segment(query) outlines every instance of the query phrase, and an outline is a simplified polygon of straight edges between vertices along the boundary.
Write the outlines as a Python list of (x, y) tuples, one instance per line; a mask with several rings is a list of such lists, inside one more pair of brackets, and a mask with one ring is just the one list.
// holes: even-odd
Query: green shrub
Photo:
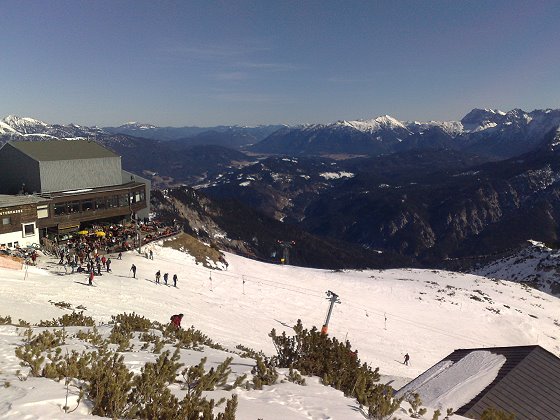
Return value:
[(329, 385), (344, 392), (345, 396), (356, 396), (355, 389), (356, 384), (363, 378), (364, 387), (368, 387), (379, 380), (378, 369), (372, 370), (365, 364), (361, 365), (356, 352), (352, 351), (350, 342), (342, 343), (335, 338), (330, 338), (326, 334), (322, 334), (314, 327), (310, 330), (304, 329), (300, 319), (294, 327), (296, 335), (289, 338), (284, 331), (281, 336), (273, 329), (270, 334), (277, 352), (275, 361), (279, 367), (297, 369), (304, 375), (313, 375), (321, 377), (324, 384)]
[(139, 332), (146, 332), (154, 326), (154, 322), (148, 319), (133, 312), (132, 314), (123, 313), (112, 317), (111, 323), (118, 325), (124, 330), (130, 332), (136, 331)]
[(12, 323), (12, 320), (10, 316), (9, 315), (5, 317), (1, 317), (0, 315), (0, 325), (7, 325)]
[(275, 384), (278, 378), (278, 374), (275, 368), (272, 364), (270, 360), (265, 358), (257, 357), (256, 361), (257, 363), (251, 372), (253, 375), (253, 382), (254, 388), (260, 390), (265, 385), (270, 385)]
[(116, 324), (112, 329), (108, 339), (110, 343), (118, 345), (117, 351), (122, 352), (126, 351), (130, 349), (130, 341), (133, 337), (133, 333), (129, 330), (127, 328), (123, 328), (121, 324)]
[(41, 321), (37, 326), (44, 327), (51, 327), (74, 326), (87, 326), (91, 327), (95, 326), (94, 320), (89, 316), (84, 316), (83, 311), (78, 312), (73, 312), (70, 314), (65, 314), (61, 317), (57, 319), (53, 319), (52, 321)]
[(91, 367), (94, 361), (98, 358), (100, 354), (106, 354), (106, 351), (102, 350), (101, 352), (85, 352), (79, 353), (73, 349), (71, 353), (67, 353), (62, 357), (53, 358), (49, 357), (51, 361), (45, 365), (42, 372), (42, 376), (59, 381), (65, 378), (74, 378), (87, 381), (91, 379), (92, 375)]
[(187, 329), (178, 329), (173, 326), (169, 325), (163, 329), (163, 335), (167, 342), (171, 344), (175, 344), (184, 349), (196, 349), (202, 345), (221, 350), (225, 350), (221, 346), (215, 343), (209, 338), (201, 332), (197, 330), (192, 326)]
[(89, 383), (86, 387), (87, 394), (92, 403), (92, 414), (104, 417), (117, 418), (126, 417), (129, 395), (131, 391), (133, 374), (125, 367), (122, 355), (106, 352), (93, 360), (91, 367), (91, 376), (89, 379)]
[(76, 334), (76, 338), (80, 339), (80, 340), (88, 342), (97, 347), (104, 347), (107, 343), (98, 332), (97, 327), (94, 326), (91, 330), (84, 331), (80, 330)]
[(133, 418), (152, 419), (162, 419), (175, 418), (180, 409), (179, 401), (167, 388), (168, 385), (175, 382), (177, 371), (183, 364), (178, 363), (180, 356), (179, 349), (178, 348), (170, 358), (170, 351), (165, 352), (153, 363), (146, 363), (142, 369), (141, 374), (135, 377), (133, 382), (134, 389), (131, 395), (131, 408), (128, 416)]
[(243, 358), (257, 359), (257, 357), (265, 357), (264, 353), (261, 351), (258, 352), (248, 347), (242, 345), (238, 345), (237, 344), (236, 349), (240, 350), (239, 355)]
[(391, 419), (393, 414), (399, 409), (403, 399), (394, 398), (392, 388), (386, 385), (377, 385), (368, 388), (366, 393), (359, 398), (360, 403), (368, 407), (368, 417), (373, 420), (382, 420)]
[(53, 305), (62, 309), (72, 309), (72, 305), (69, 303), (63, 301), (57, 302), (56, 302), (49, 300), (49, 304), (50, 303)]
[(213, 367), (206, 373), (204, 368), (207, 358), (203, 357), (198, 365), (189, 367), (181, 372), (184, 380), (183, 385), (183, 389), (187, 389), (194, 386), (200, 387), (204, 391), (211, 391), (217, 388), (217, 387), (222, 388), (225, 386), (231, 371), (230, 365), (233, 359), (230, 356), (215, 369)]
[(378, 369), (373, 370), (365, 363), (361, 363), (357, 355), (357, 351), (353, 351), (349, 342), (343, 343), (320, 332), (314, 327), (310, 330), (304, 329), (300, 319), (294, 327), (295, 336), (287, 336), (285, 331), (279, 336), (273, 328), (270, 334), (277, 352), (277, 355), (272, 362), (283, 368), (297, 369), (301, 374), (319, 376), (324, 384), (342, 391), (346, 396), (355, 397), (361, 405), (368, 406), (370, 419), (382, 419), (389, 418), (399, 407), (402, 400), (393, 398), (393, 389), (389, 386), (377, 384), (379, 377)]
[(287, 376), (288, 381), (295, 383), (299, 385), (306, 385), (306, 384), (305, 380), (297, 370), (293, 369), (293, 367), (290, 367), (288, 377)]
[(418, 393), (414, 393), (407, 398), (407, 402), (410, 404), (409, 413), (412, 418), (419, 418), (424, 415), (427, 411), (427, 409), (422, 407), (421, 406), (422, 402)]

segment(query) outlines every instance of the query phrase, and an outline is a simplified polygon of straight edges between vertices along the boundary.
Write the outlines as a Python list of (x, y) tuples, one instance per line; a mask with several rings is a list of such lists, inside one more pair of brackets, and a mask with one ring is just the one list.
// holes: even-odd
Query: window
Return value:
[(49, 216), (48, 205), (38, 205), (37, 208), (37, 217), (40, 218), (46, 218)]
[(2, 220), (2, 225), (7, 225), (11, 224), (11, 218), (9, 217), (3, 217)]
[(54, 205), (54, 211), (55, 215), (62, 215), (67, 213), (67, 203), (58, 203)]
[(35, 234), (35, 226), (32, 222), (31, 224), (27, 224), (23, 225), (24, 235), (25, 236), (31, 236)]
[(127, 194), (122, 194), (120, 195), (119, 196), (119, 207), (125, 207), (129, 205), (128, 196)]
[(118, 196), (116, 195), (109, 197), (108, 202), (108, 206), (109, 208), (118, 207), (119, 203)]
[(10, 248), (12, 248), (13, 244), (10, 242), (11, 243), (7, 243), (7, 247)]
[(93, 210), (93, 207), (94, 205), (92, 200), (87, 200), (82, 202), (82, 211), (86, 211)]
[(107, 202), (105, 198), (100, 198), (96, 200), (96, 208), (101, 210), (107, 208)]
[(80, 211), (80, 202), (78, 201), (75, 201), (68, 203), (69, 212), (72, 213), (79, 213)]

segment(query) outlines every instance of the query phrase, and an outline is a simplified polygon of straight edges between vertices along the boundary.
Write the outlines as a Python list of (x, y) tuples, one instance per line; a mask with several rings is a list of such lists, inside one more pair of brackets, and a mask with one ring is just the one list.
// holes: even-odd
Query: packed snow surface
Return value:
[(445, 360), (438, 363), (399, 391), (399, 396), (417, 392), (425, 405), (445, 411), (448, 407), (461, 407), (473, 399), (496, 378), (506, 359), (503, 355), (494, 354), (489, 351), (473, 351), (455, 363)]
[[(19, 318), (33, 323), (59, 317), (70, 311), (55, 306), (52, 302), (67, 302), (74, 308), (80, 305), (86, 306), (85, 314), (106, 326), (112, 315), (134, 312), (165, 324), (173, 313), (184, 313), (183, 326), (192, 325), (229, 350), (240, 344), (273, 355), (276, 351), (268, 335), (273, 328), (292, 334), (291, 328), (300, 318), (306, 328), (323, 325), (328, 306), (325, 293), (329, 290), (338, 293), (341, 303), (334, 306), (328, 335), (350, 341), (360, 360), (380, 369), (383, 381), (398, 389), (458, 348), (539, 344), (556, 355), (560, 354), (557, 322), (560, 306), (558, 299), (544, 293), (508, 281), (495, 281), (480, 276), (433, 270), (406, 269), (350, 271), (321, 270), (261, 263), (226, 253), (227, 270), (211, 270), (196, 264), (193, 258), (182, 252), (153, 245), (154, 259), (150, 260), (135, 252), (124, 253), (122, 261), (111, 255), (113, 272), (95, 278), (94, 287), (87, 286), (86, 275), (67, 273), (53, 258), (39, 257), (38, 266), (19, 271), (0, 268), (0, 316), (10, 315), (15, 324)], [(318, 378), (306, 378), (307, 387), (287, 382), (266, 387), (261, 391), (235, 390), (239, 397), (237, 419), (364, 419), (357, 403), (340, 392), (321, 385)], [(19, 419), (88, 418), (90, 412), (87, 404), (83, 402), (73, 414), (65, 415), (61, 410), (65, 395), (64, 384), (42, 378), (17, 379), (16, 371), (21, 368), (13, 350), (25, 341), (13, 325), (0, 326), (0, 385), (9, 383), (0, 393), (0, 417)], [(203, 352), (182, 352), (181, 363), (196, 364), (203, 357), (208, 357), (208, 366), (215, 366), (233, 354), (206, 348)], [(128, 367), (137, 371), (147, 361), (153, 361), (154, 353), (135, 351), (123, 352)], [(155, 284), (154, 277), (157, 270), (179, 275), (178, 288)], [(234, 375), (249, 373), (255, 361), (234, 355)], [(455, 393), (436, 403), (458, 408), (462, 396)], [(495, 367), (498, 361), (484, 358), (477, 366), (489, 364)], [(410, 354), (410, 367), (402, 363), (405, 352)], [(133, 263), (137, 268), (137, 279), (131, 277), (130, 268)], [(407, 414), (401, 410), (394, 414), (406, 420)], [(218, 400), (225, 391), (216, 391)]]

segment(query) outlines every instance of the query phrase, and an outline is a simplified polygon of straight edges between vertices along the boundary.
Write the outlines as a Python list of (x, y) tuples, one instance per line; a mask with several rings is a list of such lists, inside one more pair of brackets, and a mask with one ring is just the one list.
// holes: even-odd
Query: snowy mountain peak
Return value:
[(436, 127), (440, 128), (444, 132), (448, 134), (453, 137), (455, 137), (464, 132), (463, 124), (458, 121), (432, 121), (425, 122), (415, 121), (406, 123), (406, 127), (411, 131), (416, 133), (417, 132), (421, 133), (426, 130)]
[(9, 115), (1, 121), (15, 130), (19, 131), (23, 129), (26, 129), (40, 127), (46, 127), (47, 124), (39, 120), (27, 117), (21, 117), (13, 115)]
[(9, 125), (2, 121), (0, 121), (0, 135), (8, 134), (7, 135), (17, 134), (17, 131)]
[(500, 115), (506, 115), (506, 112), (496, 109), (484, 109), (486, 112), (495, 114)]
[(156, 126), (151, 124), (145, 123), (141, 123), (134, 121), (130, 122), (127, 122), (127, 123), (120, 126), (119, 128), (128, 129), (132, 129), (143, 130), (154, 129), (158, 127)]
[(400, 127), (405, 128), (403, 124), (398, 120), (388, 115), (384, 115), (378, 117), (373, 120), (374, 121), (380, 125), (385, 126)]
[(366, 120), (340, 121), (334, 124), (336, 126), (344, 126), (353, 128), (360, 131), (370, 133), (374, 133), (382, 129), (387, 130), (402, 129), (407, 130), (406, 126), (398, 120), (388, 115), (383, 115), (370, 120)]
[[(481, 131), (495, 127), (504, 121), (508, 116), (515, 118), (516, 113), (512, 114), (506, 113), (502, 111), (490, 109), (483, 109), (475, 108), (461, 119), (461, 123), (466, 131), (471, 132), (476, 132)], [(519, 110), (509, 111), (512, 112), (516, 112)]]

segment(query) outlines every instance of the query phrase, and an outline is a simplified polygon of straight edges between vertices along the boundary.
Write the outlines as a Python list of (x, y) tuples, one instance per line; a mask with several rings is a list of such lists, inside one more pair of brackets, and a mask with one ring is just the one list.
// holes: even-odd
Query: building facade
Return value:
[[(149, 212), (149, 194), (150, 182), (142, 177), (122, 170), (120, 156), (96, 143), (83, 140), (57, 141), (31, 142), (23, 141), (6, 143), (0, 150), (0, 194), (6, 194), (15, 197), (35, 197), (35, 203), (24, 209), (16, 206), (10, 210), (6, 207), (5, 211), (25, 211), (26, 224), (33, 215), (35, 230), (39, 230), (41, 236), (52, 234), (58, 235), (77, 230), (88, 224), (120, 221), (134, 216), (147, 217)], [(5, 244), (16, 242), (12, 240)]]
[(42, 198), (34, 196), (20, 196), (0, 195), (0, 248), (6, 248), (25, 247), (30, 245), (39, 243), (39, 233), (38, 224), (39, 216), (38, 207), (43, 207), (47, 201)]

